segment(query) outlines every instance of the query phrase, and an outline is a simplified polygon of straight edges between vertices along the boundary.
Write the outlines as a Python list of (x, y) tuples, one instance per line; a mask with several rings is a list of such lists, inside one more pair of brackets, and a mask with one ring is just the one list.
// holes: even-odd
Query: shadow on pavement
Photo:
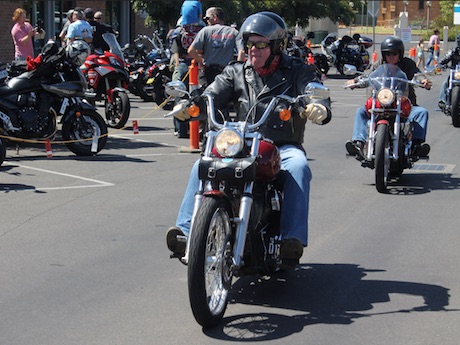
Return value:
[[(291, 316), (274, 313), (259, 313), (238, 315), (224, 318), (220, 326), (203, 332), (211, 338), (241, 342), (250, 341), (265, 341), (279, 339), (301, 331), (306, 326), (317, 324), (350, 324), (359, 318), (372, 317), (379, 315), (431, 311), (455, 311), (446, 309), (449, 303), (448, 288), (436, 285), (401, 281), (363, 280), (368, 272), (380, 272), (384, 271), (366, 269), (354, 264), (304, 264), (295, 270), (270, 277), (245, 277), (238, 280), (232, 288), (230, 303), (264, 306), (300, 312)], [(399, 294), (422, 297), (424, 303), (408, 309), (398, 310), (390, 306), (390, 294)], [(388, 303), (378, 307), (381, 311), (371, 312), (376, 303)]]

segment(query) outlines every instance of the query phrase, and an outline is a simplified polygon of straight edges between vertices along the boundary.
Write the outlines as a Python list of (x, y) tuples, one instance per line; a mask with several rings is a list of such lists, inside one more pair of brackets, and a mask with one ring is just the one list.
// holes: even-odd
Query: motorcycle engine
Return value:
[(37, 102), (37, 95), (33, 92), (26, 94), (22, 94), (18, 96), (17, 103), (19, 110), (17, 114), (17, 122), (16, 127), (20, 128), (22, 133), (26, 137), (42, 137), (47, 133), (50, 122), (50, 117), (48, 113), (50, 101), (44, 94), (40, 95), (40, 100)]

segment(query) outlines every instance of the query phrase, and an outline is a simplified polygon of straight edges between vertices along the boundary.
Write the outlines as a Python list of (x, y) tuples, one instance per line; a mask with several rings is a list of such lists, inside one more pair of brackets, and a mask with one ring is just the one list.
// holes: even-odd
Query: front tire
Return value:
[(452, 88), (451, 97), (451, 109), (452, 125), (457, 128), (460, 127), (460, 86), (456, 86)]
[(384, 124), (379, 124), (376, 129), (375, 156), (375, 178), (376, 188), (378, 192), (382, 193), (386, 192), (387, 188), (389, 170), (390, 166), (390, 148), (389, 141), (388, 126)]
[(136, 88), (138, 94), (137, 95), (145, 101), (148, 102), (154, 101), (154, 98), (152, 94), (147, 92), (145, 89), (148, 78), (149, 79), (148, 75), (144, 74), (143, 75), (139, 75), (138, 79), (136, 80), (136, 84), (135, 88)]
[(113, 92), (113, 103), (106, 102), (105, 109), (106, 107), (106, 112), (107, 124), (109, 127), (118, 129), (123, 128), (128, 120), (130, 113), (130, 103), (128, 95), (124, 92), (118, 91)]
[[(104, 148), (107, 140), (107, 132), (108, 134), (107, 126), (103, 118), (95, 111), (83, 111), (79, 117), (73, 117), (64, 122), (62, 126), (62, 136), (69, 150), (80, 156), (90, 156), (95, 154)], [(97, 138), (97, 147), (93, 147), (93, 138)]]
[(196, 321), (205, 328), (215, 327), (222, 320), (228, 301), (228, 292), (231, 286), (232, 278), (232, 240), (230, 220), (231, 216), (229, 204), (224, 200), (206, 196), (195, 219), (191, 235), (188, 268), (188, 287), (190, 304)]

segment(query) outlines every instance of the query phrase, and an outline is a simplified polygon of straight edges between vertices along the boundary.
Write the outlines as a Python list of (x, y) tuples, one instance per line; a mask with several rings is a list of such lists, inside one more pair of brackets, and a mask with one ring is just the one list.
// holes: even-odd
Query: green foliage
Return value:
[[(332, 19), (330, 20), (343, 22), (349, 24), (354, 14), (347, 0), (269, 0), (233, 0), (219, 1), (216, 5), (216, 0), (201, 0), (203, 11), (212, 6), (219, 6), (223, 8), (226, 17), (225, 21), (228, 23), (235, 23), (239, 26), (247, 16), (253, 13), (266, 10), (274, 12), (282, 15), (288, 26), (293, 26), (296, 24), (303, 26), (307, 25), (311, 18), (324, 18), (328, 17)], [(180, 15), (180, 10), (183, 0), (164, 0), (160, 1), (142, 0), (131, 0), (134, 10), (138, 13), (145, 11), (148, 15), (146, 23), (158, 25), (174, 26)], [(355, 0), (356, 6), (361, 1)]]

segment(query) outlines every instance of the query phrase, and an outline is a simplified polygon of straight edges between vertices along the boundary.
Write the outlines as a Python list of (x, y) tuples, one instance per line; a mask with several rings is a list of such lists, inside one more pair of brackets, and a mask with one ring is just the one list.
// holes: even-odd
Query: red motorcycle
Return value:
[(103, 33), (103, 38), (109, 46), (109, 51), (99, 52), (89, 55), (84, 63), (80, 68), (88, 81), (88, 90), (85, 94), (86, 99), (94, 104), (95, 101), (105, 101), (105, 112), (108, 126), (114, 128), (122, 128), (126, 123), (129, 117), (130, 111), (130, 102), (127, 94), (128, 90), (129, 75), (126, 66), (122, 50), (113, 33)]

